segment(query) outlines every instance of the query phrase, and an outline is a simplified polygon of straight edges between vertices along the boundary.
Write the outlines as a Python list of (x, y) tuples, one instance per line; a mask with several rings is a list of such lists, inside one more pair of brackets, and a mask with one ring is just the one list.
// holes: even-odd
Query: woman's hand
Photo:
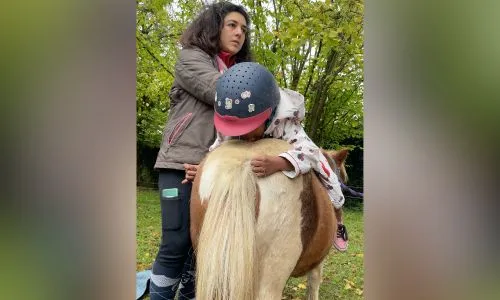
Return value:
[(184, 184), (193, 181), (196, 175), (198, 169), (198, 165), (193, 165), (185, 163), (183, 166), (184, 166), (185, 172), (185, 179), (180, 183)]
[(293, 166), (284, 158), (279, 156), (274, 156), (265, 155), (261, 156), (254, 157), (251, 161), (252, 171), (259, 177), (265, 177), (273, 174), (279, 171), (288, 170), (294, 170)]

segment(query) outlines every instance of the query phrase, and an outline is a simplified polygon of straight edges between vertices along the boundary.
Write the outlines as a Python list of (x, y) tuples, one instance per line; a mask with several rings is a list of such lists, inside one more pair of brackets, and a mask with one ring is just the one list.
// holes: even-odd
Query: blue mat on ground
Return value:
[(145, 295), (147, 291), (149, 286), (149, 282), (151, 275), (151, 270), (143, 270), (145, 271), (137, 272), (136, 275), (136, 300), (138, 300)]

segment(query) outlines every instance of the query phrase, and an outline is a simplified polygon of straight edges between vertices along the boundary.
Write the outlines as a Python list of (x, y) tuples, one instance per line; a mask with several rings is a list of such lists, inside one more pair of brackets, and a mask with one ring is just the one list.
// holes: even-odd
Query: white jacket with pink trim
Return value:
[[(327, 190), (330, 197), (335, 207), (341, 208), (345, 200), (337, 176), (330, 167), (326, 159), (321, 152), (318, 146), (308, 137), (301, 124), (305, 115), (304, 97), (300, 93), (287, 89), (280, 88), (280, 101), (273, 119), (271, 123), (264, 133), (265, 137), (270, 137), (285, 140), (294, 146), (292, 149), (279, 155), (289, 161), (295, 169), (291, 171), (282, 171), (287, 177), (292, 178), (308, 172), (312, 169), (318, 173), (321, 181)], [(222, 142), (231, 138), (222, 136), (223, 135), (217, 132), (217, 137), (214, 143), (209, 149), (211, 151), (218, 147)]]

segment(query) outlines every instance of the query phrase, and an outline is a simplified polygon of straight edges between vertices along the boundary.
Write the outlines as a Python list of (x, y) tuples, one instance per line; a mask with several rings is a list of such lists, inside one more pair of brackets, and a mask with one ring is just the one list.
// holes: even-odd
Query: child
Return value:
[(346, 228), (342, 223), (342, 206), (345, 200), (338, 179), (320, 150), (306, 134), (301, 124), (305, 114), (304, 97), (300, 94), (294, 91), (286, 89), (279, 89), (273, 76), (268, 70), (256, 63), (240, 63), (232, 67), (219, 78), (216, 84), (216, 89), (214, 122), (217, 132), (217, 138), (210, 148), (210, 152), (220, 145), (226, 138), (238, 138), (249, 141), (255, 141), (264, 137), (271, 137), (285, 140), (294, 145), (294, 148), (277, 156), (259, 156), (252, 159), (251, 163), (252, 169), (257, 176), (262, 177), (281, 171), (290, 178), (306, 173), (312, 169), (319, 174), (319, 178), (325, 187), (333, 204), (338, 223), (338, 230), (334, 240), (334, 246), (340, 251), (345, 251), (348, 245)]

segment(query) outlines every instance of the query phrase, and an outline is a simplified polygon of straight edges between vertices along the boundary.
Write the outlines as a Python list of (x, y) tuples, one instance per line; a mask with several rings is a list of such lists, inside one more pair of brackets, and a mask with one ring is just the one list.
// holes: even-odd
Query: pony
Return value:
[[(318, 300), (322, 274), (322, 262), (330, 250), (337, 227), (332, 205), (325, 189), (313, 171), (290, 180), (281, 171), (260, 179), (251, 171), (250, 159), (258, 154), (277, 155), (288, 150), (292, 145), (283, 140), (273, 139), (263, 139), (252, 143), (239, 140), (229, 140), (206, 156), (199, 167), (193, 183), (190, 207), (190, 232), (197, 262), (196, 281), (196, 298), (203, 300), (280, 300), (287, 280), (290, 276), (297, 277), (308, 274), (308, 300)], [(347, 149), (339, 152), (324, 152), (334, 171), (343, 179), (347, 179), (344, 165)]]

